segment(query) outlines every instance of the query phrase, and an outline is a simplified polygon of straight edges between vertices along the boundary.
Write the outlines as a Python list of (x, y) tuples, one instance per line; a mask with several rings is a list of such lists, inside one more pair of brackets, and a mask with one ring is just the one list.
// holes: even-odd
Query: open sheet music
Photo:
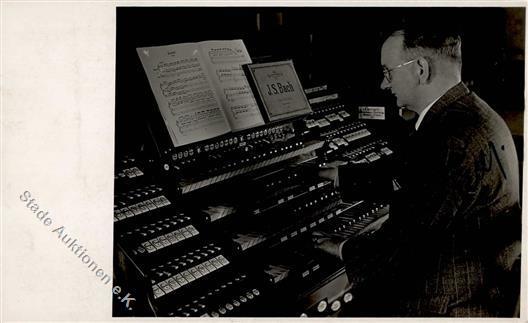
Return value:
[(250, 57), (241, 39), (229, 41), (207, 41), (196, 43), (189, 43), (152, 47), (138, 48), (137, 51), (148, 78), (159, 108), (175, 147), (211, 138), (232, 131), (240, 130), (265, 124), (242, 68), (242, 64), (251, 63)]

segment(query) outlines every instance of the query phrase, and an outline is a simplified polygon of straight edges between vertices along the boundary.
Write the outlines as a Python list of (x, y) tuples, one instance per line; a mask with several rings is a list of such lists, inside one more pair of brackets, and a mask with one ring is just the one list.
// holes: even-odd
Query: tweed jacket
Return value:
[[(511, 134), (505, 123), (495, 111), (463, 84), (459, 83), (442, 96), (426, 114), (418, 130), (410, 135), (402, 153), (403, 164), (400, 182), (403, 188), (396, 194), (392, 203), (390, 217), (375, 238), (348, 242), (343, 251), (345, 260), (349, 261), (347, 268), (350, 279), (364, 288), (365, 299), (371, 298), (369, 305), (375, 300), (372, 314), (365, 310), (365, 315), (388, 316), (500, 316), (500, 269), (496, 262), (497, 254), (512, 242), (520, 240), (519, 181), (517, 155)], [(516, 250), (511, 256), (519, 256)]]

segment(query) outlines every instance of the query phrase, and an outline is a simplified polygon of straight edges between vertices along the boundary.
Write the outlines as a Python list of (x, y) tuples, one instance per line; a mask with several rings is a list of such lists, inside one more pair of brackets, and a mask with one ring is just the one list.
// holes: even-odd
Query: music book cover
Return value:
[(311, 108), (296, 72), (292, 60), (287, 60), (283, 61), (251, 64), (244, 65), (244, 70), (256, 95), (262, 114), (267, 121), (274, 121), (281, 120), (307, 114), (312, 112)]

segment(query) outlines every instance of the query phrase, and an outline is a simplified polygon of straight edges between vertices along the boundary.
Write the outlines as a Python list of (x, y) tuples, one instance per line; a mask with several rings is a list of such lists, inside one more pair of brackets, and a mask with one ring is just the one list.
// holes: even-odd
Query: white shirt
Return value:
[(424, 118), (426, 114), (434, 104), (440, 97), (430, 103), (419, 115), (419, 116), (415, 125), (415, 130), (419, 130), (418, 129)]

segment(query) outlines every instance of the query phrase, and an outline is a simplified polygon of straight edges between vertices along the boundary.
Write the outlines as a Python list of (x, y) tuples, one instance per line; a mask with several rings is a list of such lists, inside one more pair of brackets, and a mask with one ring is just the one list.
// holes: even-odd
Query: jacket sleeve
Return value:
[(464, 222), (461, 218), (474, 203), (481, 189), (480, 180), (484, 163), (485, 152), (477, 141), (471, 144), (457, 137), (453, 137), (431, 144), (431, 152), (425, 152), (418, 167), (411, 167), (409, 171), (414, 172), (402, 190), (395, 195), (391, 208), (389, 220), (376, 234), (374, 239), (366, 237), (349, 241), (343, 248), (343, 258), (348, 262), (347, 271), (357, 284), (382, 277), (389, 280), (392, 273), (396, 278), (404, 266), (417, 257), (416, 253), (420, 248), (427, 249), (429, 254), (440, 244), (438, 239), (445, 239), (454, 228), (456, 222)]

